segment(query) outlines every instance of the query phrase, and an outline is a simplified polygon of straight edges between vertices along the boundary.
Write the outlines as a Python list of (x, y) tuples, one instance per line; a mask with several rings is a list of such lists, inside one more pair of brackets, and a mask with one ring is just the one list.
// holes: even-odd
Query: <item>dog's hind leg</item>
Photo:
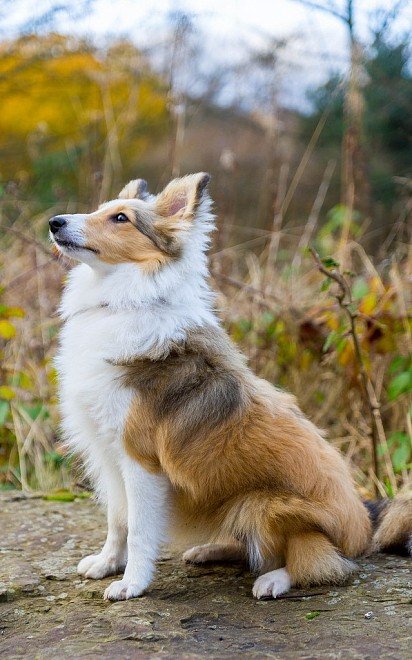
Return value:
[(328, 538), (320, 532), (302, 532), (287, 539), (286, 560), (286, 567), (291, 577), (292, 584), (298, 586), (306, 586), (316, 584), (333, 583), (338, 584), (344, 582), (347, 578), (357, 567), (354, 563), (340, 554)]
[(354, 563), (341, 556), (326, 536), (319, 532), (302, 532), (288, 538), (286, 546), (286, 563), (285, 567), (262, 575), (254, 582), (253, 593), (256, 598), (275, 597), (289, 590), (292, 585), (301, 587), (326, 583), (342, 583), (356, 568)]
[(246, 559), (246, 552), (240, 545), (230, 544), (216, 544), (210, 543), (204, 545), (196, 546), (184, 552), (182, 557), (184, 561), (188, 563), (199, 564), (214, 562), (222, 562), (241, 561)]

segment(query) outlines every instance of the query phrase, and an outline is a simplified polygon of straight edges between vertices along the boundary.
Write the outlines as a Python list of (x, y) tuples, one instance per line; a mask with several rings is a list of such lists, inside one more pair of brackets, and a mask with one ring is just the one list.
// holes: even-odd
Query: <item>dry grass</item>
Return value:
[[(375, 477), (372, 466), (371, 421), (359, 378), (359, 367), (346, 321), (331, 289), (321, 291), (322, 277), (309, 256), (301, 252), (302, 235), (315, 237), (317, 217), (311, 215), (305, 228), (283, 229), (278, 218), (272, 231), (248, 230), (245, 240), (231, 247), (216, 247), (212, 255), (213, 284), (219, 291), (218, 305), (226, 327), (248, 356), (250, 365), (262, 376), (294, 393), (305, 411), (317, 425), (327, 429), (331, 442), (341, 450), (352, 465), (357, 482), (364, 493), (372, 493), (376, 487), (382, 495), (409, 488), (411, 467), (410, 445), (411, 429), (408, 387), (394, 396), (393, 381), (397, 374), (395, 358), (404, 370), (411, 369), (398, 359), (411, 353), (411, 335), (407, 295), (412, 265), (412, 256), (406, 243), (398, 242), (392, 256), (378, 265), (368, 257), (360, 242), (348, 241), (343, 250), (338, 237), (328, 236), (328, 247), (339, 251), (347, 269), (356, 271), (357, 277), (346, 275), (355, 294), (358, 315), (356, 322), (365, 364), (378, 398), (384, 427), (385, 441), (379, 448), (379, 480)], [(63, 486), (71, 488), (77, 477), (58, 447), (58, 418), (56, 402), (56, 381), (53, 366), (59, 323), (56, 313), (63, 279), (68, 265), (53, 255), (45, 237), (46, 222), (55, 208), (32, 218), (31, 205), (13, 200), (4, 212), (2, 224), (10, 227), (2, 235), (2, 253), (4, 286), (2, 316), (16, 327), (15, 336), (4, 340), (4, 357), (1, 372), (6, 398), (1, 404), (9, 406), (0, 433), (1, 486), (47, 490)], [(24, 318), (19, 318), (20, 311), (11, 309), (17, 306), (24, 311)]]

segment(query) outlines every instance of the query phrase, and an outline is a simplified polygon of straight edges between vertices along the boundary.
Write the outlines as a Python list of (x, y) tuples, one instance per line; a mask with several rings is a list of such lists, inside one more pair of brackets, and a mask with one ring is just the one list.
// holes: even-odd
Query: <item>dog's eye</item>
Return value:
[(119, 214), (112, 216), (112, 220), (119, 223), (128, 222), (128, 217), (123, 213), (119, 213)]

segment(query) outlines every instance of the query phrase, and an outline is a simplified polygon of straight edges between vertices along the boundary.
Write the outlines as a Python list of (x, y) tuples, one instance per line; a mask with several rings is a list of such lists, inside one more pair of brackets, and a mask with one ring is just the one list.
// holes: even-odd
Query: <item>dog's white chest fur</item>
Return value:
[(176, 288), (170, 272), (166, 289), (154, 295), (136, 266), (121, 265), (107, 273), (94, 270), (83, 263), (72, 270), (62, 299), (61, 312), (64, 322), (56, 364), (60, 378), (60, 395), (63, 431), (69, 445), (85, 454), (89, 453), (91, 443), (99, 442), (99, 448), (116, 443), (116, 453), (121, 449), (121, 436), (132, 398), (136, 394), (122, 384), (122, 368), (112, 364), (140, 356), (161, 356), (169, 342), (183, 339), (188, 328), (205, 322), (217, 323), (209, 309), (208, 300), (204, 301), (197, 290), (203, 280), (189, 277)]
[(62, 333), (61, 346), (58, 357), (58, 364), (61, 380), (61, 403), (64, 420), (76, 416), (89, 416), (101, 436), (110, 431), (120, 431), (130, 403), (131, 393), (122, 386), (120, 369), (112, 364), (110, 360), (116, 359), (122, 351), (121, 330), (128, 319), (124, 319), (122, 314), (110, 314), (104, 307), (79, 313), (67, 321)]

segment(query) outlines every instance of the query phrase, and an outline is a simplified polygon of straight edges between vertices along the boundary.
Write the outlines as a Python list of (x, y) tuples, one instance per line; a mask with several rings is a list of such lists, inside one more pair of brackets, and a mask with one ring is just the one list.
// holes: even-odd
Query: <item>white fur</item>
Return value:
[(141, 594), (147, 587), (151, 581), (160, 543), (164, 540), (167, 527), (168, 513), (167, 501), (168, 489), (168, 482), (164, 476), (149, 474), (136, 462), (124, 457), (123, 462), (123, 474), (128, 500), (128, 524), (127, 547), (128, 559), (123, 579), (114, 582), (105, 590), (104, 598), (108, 600), (120, 600), (132, 598)]
[[(72, 450), (81, 454), (99, 497), (107, 505), (108, 521), (107, 539), (100, 553), (85, 558), (79, 563), (78, 571), (87, 577), (97, 579), (113, 574), (126, 567), (123, 579), (114, 583), (105, 591), (105, 599), (116, 600), (138, 596), (150, 583), (159, 544), (165, 536), (168, 516), (167, 496), (168, 486), (165, 478), (149, 474), (125, 453), (122, 442), (122, 433), (134, 392), (124, 387), (119, 378), (122, 370), (109, 362), (150, 354), (152, 358), (164, 355), (170, 342), (183, 338), (191, 327), (218, 323), (211, 307), (213, 296), (206, 282), (207, 268), (205, 253), (213, 223), (209, 198), (204, 196), (191, 227), (185, 233), (183, 255), (178, 261), (168, 264), (154, 275), (146, 274), (135, 264), (108, 265), (100, 262), (94, 254), (81, 249), (66, 253), (85, 262), (75, 267), (70, 273), (61, 304), (60, 314), (64, 322), (56, 364), (60, 377), (60, 396), (63, 432), (67, 443)], [(66, 216), (68, 238), (77, 244), (84, 245), (83, 231), (86, 215)], [(152, 197), (148, 202), (138, 201), (142, 205), (154, 203)]]
[(257, 578), (253, 586), (253, 596), (259, 599), (264, 598), (275, 598), (280, 595), (287, 592), (291, 586), (291, 578), (286, 568), (281, 568), (269, 572)]

